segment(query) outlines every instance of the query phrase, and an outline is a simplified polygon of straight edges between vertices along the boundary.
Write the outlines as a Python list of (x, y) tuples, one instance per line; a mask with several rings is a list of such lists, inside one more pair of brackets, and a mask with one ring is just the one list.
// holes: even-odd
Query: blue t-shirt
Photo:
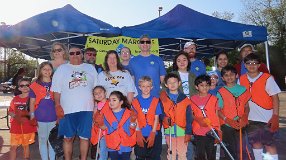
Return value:
[[(147, 114), (148, 111), (151, 103), (154, 96), (151, 96), (147, 98), (144, 98), (140, 95), (139, 95), (135, 98), (137, 98), (141, 107), (143, 113), (146, 114)], [(142, 128), (141, 130), (142, 134), (144, 137), (148, 137), (150, 133), (152, 130), (152, 126), (151, 126), (147, 124), (146, 126), (147, 127)], [(159, 102), (158, 105), (156, 107), (155, 115), (159, 115), (162, 114), (161, 106)], [(147, 121), (145, 122), (147, 123)]]
[(154, 97), (159, 97), (160, 89), (160, 76), (164, 76), (166, 75), (166, 71), (164, 67), (164, 63), (162, 59), (156, 55), (150, 54), (149, 56), (145, 57), (141, 55), (136, 56), (130, 60), (129, 64), (131, 69), (131, 72), (135, 78), (135, 83), (138, 93), (138, 95), (141, 95), (141, 91), (139, 88), (139, 79), (143, 76), (148, 76), (152, 79), (153, 83), (153, 88), (151, 91), (151, 95), (156, 96)]
[[(40, 100), (40, 101), (37, 108), (34, 113), (35, 113), (35, 117), (37, 121), (42, 122), (51, 122), (56, 121), (57, 117), (56, 116), (55, 105), (54, 100), (51, 99), (51, 96), (49, 92), (51, 87), (52, 82), (42, 82), (38, 81), (37, 83), (46, 88), (46, 97)], [(29, 97), (37, 99), (35, 92), (31, 89), (30, 89), (29, 93)]]
[(223, 80), (221, 75), (221, 71), (217, 70), (216, 71), (216, 72), (218, 76), (218, 81), (217, 86), (220, 88), (224, 86), (225, 86), (225, 84)]
[(216, 96), (218, 91), (221, 87), (217, 86), (215, 88), (211, 90), (211, 89), (207, 92), (210, 93), (212, 95)]
[(241, 63), (241, 69), (240, 73), (242, 73), (240, 75), (246, 74), (247, 72), (247, 70), (243, 61)]
[(124, 70), (126, 70), (131, 74), (129, 75), (133, 75), (131, 71), (131, 68), (129, 64), (128, 65), (124, 65), (122, 64)]
[[(104, 122), (108, 129), (108, 133), (106, 134), (109, 134), (113, 132), (118, 128), (118, 123), (122, 118), (123, 114), (125, 111), (125, 109), (120, 110), (122, 111), (117, 112), (113, 112), (113, 113), (115, 116), (117, 120), (117, 122), (114, 122), (110, 125), (106, 119), (104, 119)], [(123, 124), (123, 128), (126, 133), (130, 136), (130, 132), (129, 128), (131, 121), (130, 123), (130, 118), (128, 118), (128, 120)], [(120, 150), (118, 151), (119, 153), (126, 152), (131, 152), (131, 147), (122, 146), (120, 143)], [(115, 151), (117, 150), (109, 149), (108, 147), (108, 151)]]
[(196, 75), (196, 77), (200, 75), (206, 74), (206, 68), (205, 64), (201, 61), (197, 59), (194, 60), (196, 61), (192, 61), (190, 67), (190, 72)]

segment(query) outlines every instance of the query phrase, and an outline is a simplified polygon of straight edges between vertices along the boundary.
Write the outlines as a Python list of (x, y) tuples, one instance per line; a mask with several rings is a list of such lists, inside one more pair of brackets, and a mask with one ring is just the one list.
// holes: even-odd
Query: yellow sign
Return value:
[[(99, 64), (103, 64), (105, 55), (106, 55), (106, 52), (110, 50), (116, 50), (118, 53), (122, 47), (127, 47), (131, 50), (131, 54), (134, 56), (137, 56), (140, 52), (139, 45), (138, 47), (139, 42), (139, 38), (134, 38), (122, 36), (116, 37), (103, 37), (93, 36), (89, 36), (87, 39), (86, 43), (85, 48), (95, 48), (97, 51), (96, 63)], [(150, 52), (155, 55), (159, 56), (159, 44), (158, 39), (151, 39), (151, 50)]]

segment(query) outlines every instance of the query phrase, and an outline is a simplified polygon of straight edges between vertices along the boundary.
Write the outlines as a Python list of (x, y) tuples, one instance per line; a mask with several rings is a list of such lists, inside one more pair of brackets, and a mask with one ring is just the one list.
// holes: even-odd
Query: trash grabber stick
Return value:
[(98, 140), (96, 154), (96, 160), (98, 159), (99, 151), (100, 140), (101, 132), (103, 130), (99, 129)]
[(240, 147), (240, 160), (242, 160), (242, 128), (240, 128), (239, 133), (240, 139), (239, 137), (240, 145), (239, 143)]
[(171, 118), (168, 119), (169, 127), (169, 139), (170, 137), (169, 142), (170, 145), (169, 148), (170, 160), (172, 160), (172, 139), (171, 128), (172, 130), (171, 122)]
[[(216, 139), (218, 140), (227, 153), (231, 159), (232, 160), (234, 160), (233, 156), (232, 156), (228, 150), (225, 145), (222, 141), (218, 135), (215, 131), (213, 127), (211, 126), (208, 127), (212, 130), (211, 131)], [(202, 113), (204, 118), (207, 118), (206, 114), (204, 110), (205, 109), (201, 109)]]

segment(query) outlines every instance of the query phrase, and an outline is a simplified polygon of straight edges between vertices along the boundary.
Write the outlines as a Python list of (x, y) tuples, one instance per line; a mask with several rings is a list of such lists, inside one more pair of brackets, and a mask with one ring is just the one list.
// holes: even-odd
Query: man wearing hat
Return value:
[(202, 75), (206, 73), (206, 68), (205, 64), (201, 61), (195, 58), (196, 54), (196, 49), (197, 45), (192, 41), (188, 42), (184, 45), (184, 50), (187, 54), (188, 52), (189, 59), (191, 63), (190, 68), (190, 72), (196, 75), (197, 76)]
[[(251, 53), (256, 52), (256, 50), (255, 50), (253, 45), (251, 44), (245, 44), (241, 46), (239, 50), (240, 52), (241, 62), (237, 64), (234, 66), (236, 69), (239, 76), (240, 76), (246, 73), (247, 71), (247, 70), (244, 64), (243, 59), (248, 55)], [(261, 72), (265, 73), (269, 73), (269, 72), (266, 65), (263, 63), (261, 63), (259, 69), (257, 69)]]

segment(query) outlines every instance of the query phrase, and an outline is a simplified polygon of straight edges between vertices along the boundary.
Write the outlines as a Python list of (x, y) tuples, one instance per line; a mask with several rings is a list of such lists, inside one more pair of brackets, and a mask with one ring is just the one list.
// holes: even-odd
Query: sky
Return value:
[(166, 13), (176, 6), (177, 4), (181, 4), (200, 12), (205, 14), (210, 15), (215, 11), (222, 12), (226, 11), (234, 13), (234, 18), (231, 20), (235, 22), (240, 22), (240, 16), (241, 12), (244, 8), (242, 0), (20, 0), (2, 0), (0, 8), (0, 22), (4, 22), (8, 25), (12, 25), (22, 21), (33, 16), (53, 9), (60, 8), (68, 4), (70, 4), (75, 8), (81, 12), (88, 15), (117, 27), (130, 26), (140, 24), (151, 20), (158, 17), (159, 13), (158, 8), (163, 7), (161, 14), (162, 15)]

